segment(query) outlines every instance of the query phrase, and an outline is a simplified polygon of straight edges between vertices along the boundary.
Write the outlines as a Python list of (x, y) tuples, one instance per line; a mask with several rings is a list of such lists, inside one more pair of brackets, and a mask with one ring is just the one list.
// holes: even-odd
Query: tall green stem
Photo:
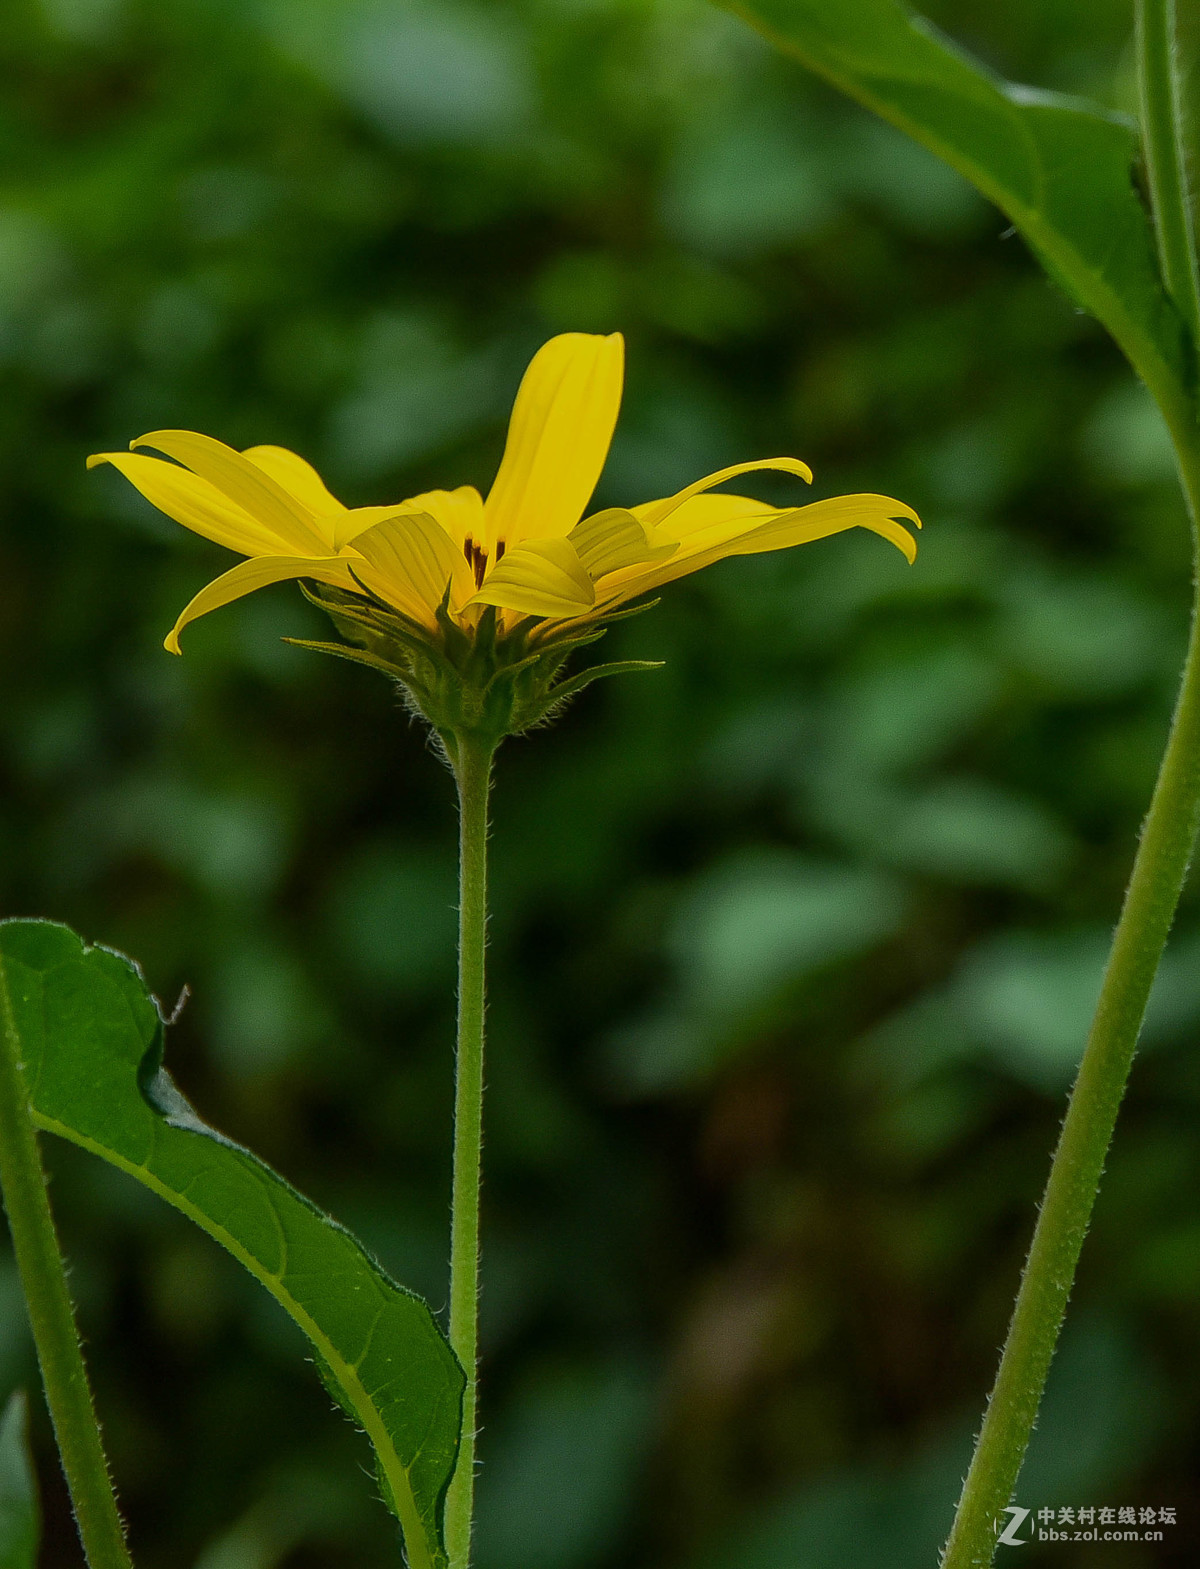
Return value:
[(29, 1101), (6, 976), (0, 964), (0, 1186), (55, 1433), (89, 1569), (132, 1569), (110, 1480), (48, 1196)]
[[(1052, 1166), (996, 1381), (942, 1561), (942, 1569), (976, 1569), (992, 1564), (1002, 1513), (1011, 1499), (1037, 1413), (1132, 1062), (1150, 991), (1168, 937), (1200, 826), (1200, 441), (1194, 408), (1180, 398), (1162, 407), (1173, 439), (1191, 521), (1197, 566), (1196, 595), (1186, 660), (1171, 729), (1108, 962), (1097, 1009)], [(1160, 256), (1168, 289), (1200, 342), (1200, 296), (1194, 240), (1183, 180), (1179, 98), (1174, 66), (1174, 0), (1138, 0), (1138, 29), (1144, 132)]]
[(452, 1202), (450, 1313), (450, 1342), (466, 1373), (462, 1435), (456, 1471), (447, 1496), (445, 1526), (450, 1569), (466, 1569), (470, 1561), (475, 1463), (478, 1339), (479, 1219), (483, 1097), (488, 806), (494, 742), (469, 734), (457, 736), (451, 753), (458, 785), (460, 818), (459, 980)]

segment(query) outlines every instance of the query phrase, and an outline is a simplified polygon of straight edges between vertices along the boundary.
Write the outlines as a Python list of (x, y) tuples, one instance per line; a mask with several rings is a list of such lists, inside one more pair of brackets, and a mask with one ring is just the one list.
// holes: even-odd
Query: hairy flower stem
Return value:
[(50, 1412), (83, 1548), (90, 1569), (132, 1569), (107, 1465), (46, 1188), (4, 968), (0, 964), (0, 1186)]
[[(1178, 404), (1162, 408), (1171, 431), (1192, 526), (1196, 566), (1196, 597), (1182, 681), (1169, 736), (1108, 961), (1098, 1006), (1055, 1154), (993, 1391), (942, 1561), (943, 1569), (979, 1569), (992, 1563), (1003, 1513), (1012, 1497), (1047, 1378), (1153, 982), (1168, 937), (1200, 827), (1200, 440), (1194, 408)], [(1141, 0), (1138, 9), (1144, 132), (1163, 275), (1188, 323), (1200, 323), (1195, 250), (1182, 176), (1179, 101), (1174, 77), (1172, 0)]]
[(447, 1495), (445, 1529), (450, 1569), (468, 1569), (471, 1547), (475, 1460), (478, 1340), (479, 1226), (484, 1047), (488, 802), (495, 742), (460, 732), (449, 747), (459, 792), (460, 834), (459, 976), (451, 1235), (450, 1342), (466, 1373), (461, 1442), (456, 1470)]

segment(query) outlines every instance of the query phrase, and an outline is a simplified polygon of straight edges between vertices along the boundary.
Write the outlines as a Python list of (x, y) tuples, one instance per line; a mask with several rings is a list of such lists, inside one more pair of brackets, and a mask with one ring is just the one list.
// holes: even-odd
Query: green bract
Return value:
[[(506, 632), (494, 607), (487, 607), (472, 634), (462, 631), (442, 605), (437, 612), (441, 636), (434, 636), (380, 601), (322, 586), (305, 595), (327, 612), (347, 644), (285, 639), (297, 645), (367, 665), (396, 680), (410, 705), (432, 725), (453, 762), (459, 736), (470, 735), (494, 746), (507, 736), (520, 734), (550, 719), (568, 699), (598, 678), (660, 667), (661, 662), (629, 660), (593, 666), (572, 677), (562, 677), (563, 665), (574, 651), (600, 640), (607, 628), (577, 625), (558, 635), (540, 635), (540, 625), (527, 619)], [(610, 622), (652, 607), (655, 601), (607, 616)]]

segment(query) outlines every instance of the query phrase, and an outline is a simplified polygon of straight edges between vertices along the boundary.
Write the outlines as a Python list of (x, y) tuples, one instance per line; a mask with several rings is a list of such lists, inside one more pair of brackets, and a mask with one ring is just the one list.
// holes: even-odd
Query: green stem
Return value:
[[(1095, 1016), (1054, 1157), (997, 1377), (943, 1558), (942, 1569), (979, 1569), (992, 1563), (1002, 1515), (1011, 1498), (1038, 1411), (1154, 979), (1170, 931), (1200, 827), (1200, 436), (1192, 403), (1180, 396), (1159, 400), (1173, 440), (1191, 522), (1196, 565), (1196, 593), (1186, 659), (1172, 725), (1111, 950)], [(1200, 328), (1200, 289), (1180, 157), (1179, 106), (1173, 56), (1173, 0), (1139, 0), (1138, 20), (1144, 128), (1161, 260), (1169, 289), (1194, 331)]]
[(1150, 990), (1175, 912), (1200, 822), (1200, 617), (1194, 616), (1184, 677), (1172, 729), (1108, 963), (1099, 1004), (1056, 1151), (998, 1373), (942, 1562), (944, 1569), (971, 1569), (992, 1563), (999, 1519), (1012, 1494), (1036, 1417), (1132, 1061)]
[(450, 1342), (466, 1373), (462, 1435), (457, 1466), (447, 1497), (445, 1523), (450, 1569), (466, 1569), (470, 1561), (475, 1465), (478, 1340), (479, 1223), (483, 1093), (488, 807), (494, 741), (461, 733), (451, 749), (459, 793), (460, 828), (459, 982), (452, 1204), (450, 1306)]
[(1200, 345), (1200, 285), (1191, 212), (1186, 187), (1182, 108), (1175, 49), (1175, 0), (1137, 0), (1137, 39), (1143, 139), (1160, 259), (1166, 287), (1191, 329), (1194, 344)]
[(6, 976), (0, 964), (0, 1186), (55, 1433), (89, 1569), (131, 1569), (131, 1561), (110, 1480), (49, 1201), (29, 1101)]

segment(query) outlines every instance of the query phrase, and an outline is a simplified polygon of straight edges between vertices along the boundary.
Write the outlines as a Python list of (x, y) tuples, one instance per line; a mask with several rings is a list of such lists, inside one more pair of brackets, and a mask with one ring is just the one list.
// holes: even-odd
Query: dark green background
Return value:
[[(556, 330), (625, 331), (629, 397), (599, 500), (648, 500), (724, 463), (787, 451), (813, 462), (817, 495), (880, 489), (916, 505), (927, 524), (916, 568), (866, 534), (724, 565), (677, 586), (605, 645), (667, 668), (592, 689), (554, 729), (504, 748), (495, 805), (479, 1569), (932, 1569), (979, 1415), (1162, 742), (1187, 619), (1187, 531), (1157, 417), (1102, 334), (1044, 281), (1019, 241), (954, 175), (779, 59), (733, 18), (682, 0), (321, 0), (11, 0), (0, 37), (0, 610), (3, 912), (55, 916), (137, 957), (168, 1007), (186, 982), (194, 995), (170, 1041), (175, 1074), (209, 1120), (252, 1146), (364, 1236), (399, 1278), (444, 1304), (453, 984), (454, 821), (450, 779), (379, 678), (281, 644), (322, 630), (293, 587), (270, 590), (190, 629), (182, 661), (159, 647), (182, 603), (231, 558), (150, 511), (113, 473), (84, 474), (84, 455), (163, 425), (297, 447), (351, 504), (491, 478), (522, 364)], [(283, 1316), (185, 1221), (101, 1165), (56, 1147), (54, 1191), (138, 1569), (367, 1569), (399, 1562), (360, 1440), (330, 1406)], [(1174, 1505), (1164, 1547), (1021, 1548), (1018, 1562), (1118, 1568), (1195, 1561), (1200, 1361), (1200, 901), (1189, 893), (1167, 958), (1020, 1500), (1025, 1506)], [(1117, 0), (946, 1), (938, 18), (1009, 75), (1129, 105), (1129, 9)], [(15, 1274), (0, 1259), (0, 1393), (34, 1376)], [(38, 1417), (50, 1569), (80, 1562), (43, 1415)], [(794, 482), (763, 478), (758, 494), (789, 500)]]

